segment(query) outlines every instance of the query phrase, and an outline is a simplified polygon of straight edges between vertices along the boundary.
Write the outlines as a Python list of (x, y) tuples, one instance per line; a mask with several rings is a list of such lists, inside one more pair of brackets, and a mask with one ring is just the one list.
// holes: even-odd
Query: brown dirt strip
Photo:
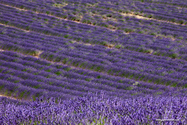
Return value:
[(15, 27), (16, 26), (5, 25), (7, 24), (0, 23), (0, 25), (2, 25), (6, 27), (9, 27), (14, 28), (19, 30), (23, 30), (25, 32), (29, 32), (31, 31), (27, 30)]
[(4, 97), (14, 100), (18, 100), (21, 101), (19, 99), (12, 97), (0, 94), (0, 97)]
[(168, 21), (160, 20), (152, 18), (144, 17), (145, 16), (136, 15), (133, 13), (119, 13), (124, 16), (134, 17), (138, 19), (151, 20), (157, 21), (160, 22), (168, 23), (176, 25), (180, 25), (185, 26), (185, 24), (180, 24)]

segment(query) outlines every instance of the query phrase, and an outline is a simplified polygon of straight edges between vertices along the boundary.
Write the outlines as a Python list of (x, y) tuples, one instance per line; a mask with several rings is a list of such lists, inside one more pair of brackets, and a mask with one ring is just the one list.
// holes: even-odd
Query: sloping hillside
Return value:
[[(187, 1), (169, 0), (161, 1), (163, 0), (109, 0), (105, 1), (97, 0), (0, 0), (0, 97), (1, 101), (0, 105), (1, 109), (0, 123), (5, 124), (88, 124), (94, 123), (101, 124), (158, 124), (162, 122), (168, 123), (187, 124), (186, 112), (187, 76)], [(30, 114), (24, 116), (23, 112), (29, 108), (27, 112), (31, 112), (36, 110), (34, 106), (36, 102), (39, 108), (50, 103), (51, 97), (58, 102), (65, 101), (68, 105), (73, 99), (75, 102), (71, 108), (64, 111), (56, 112), (49, 115), (50, 117), (44, 118), (48, 109), (42, 111), (37, 109), (36, 113), (43, 112), (39, 118)], [(88, 110), (84, 103), (95, 103), (89, 100), (90, 96), (96, 97), (95, 105), (109, 105), (109, 111), (98, 109)], [(83, 113), (83, 108), (85, 112), (84, 116), (73, 114), (72, 118), (65, 113), (67, 117), (61, 118), (56, 115), (62, 115), (65, 111), (72, 112), (79, 110)], [(126, 99), (130, 103), (128, 106), (137, 104), (137, 110), (132, 109), (125, 113), (124, 105)], [(6, 108), (9, 102), (16, 110), (20, 109), (23, 114), (16, 118), (17, 112), (13, 112), (14, 109)], [(118, 100), (119, 104), (118, 108), (114, 110), (112, 105), (105, 100), (112, 101)], [(76, 105), (81, 99), (85, 99), (86, 102), (79, 105), (82, 109), (76, 109)], [(65, 105), (53, 103), (53, 109), (62, 107)], [(172, 116), (166, 113), (166, 109), (173, 112)], [(7, 112), (12, 112), (12, 121), (11, 119)], [(149, 109), (144, 107), (150, 103)], [(39, 97), (46, 101), (40, 102)], [(158, 109), (162, 104), (164, 108)], [(93, 115), (88, 115), (93, 110)], [(152, 101), (142, 101), (153, 99)], [(175, 107), (180, 107), (177, 111)], [(124, 113), (119, 113), (119, 109)], [(117, 111), (120, 115), (115, 115)], [(31, 115), (35, 118), (31, 120)], [(155, 105), (156, 101), (159, 105)], [(130, 102), (136, 100), (137, 102)], [(104, 96), (100, 95), (104, 93)]]

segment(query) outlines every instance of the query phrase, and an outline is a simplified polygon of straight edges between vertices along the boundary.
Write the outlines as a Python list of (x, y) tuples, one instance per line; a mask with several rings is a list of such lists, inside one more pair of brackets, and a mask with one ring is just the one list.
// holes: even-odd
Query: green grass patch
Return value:
[(173, 83), (171, 86), (173, 87), (177, 87), (177, 83)]
[(62, 61), (62, 63), (66, 64), (69, 59), (68, 58), (64, 58)]
[(68, 38), (70, 36), (68, 35), (64, 35), (64, 38)]
[(57, 75), (61, 75), (61, 72), (59, 71), (54, 73)]

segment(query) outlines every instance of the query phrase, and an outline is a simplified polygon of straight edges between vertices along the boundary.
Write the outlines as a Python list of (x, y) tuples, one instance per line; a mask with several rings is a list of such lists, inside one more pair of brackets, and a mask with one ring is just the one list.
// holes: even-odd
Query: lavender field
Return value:
[(187, 0), (98, 0), (0, 0), (0, 125), (163, 125), (187, 125)]

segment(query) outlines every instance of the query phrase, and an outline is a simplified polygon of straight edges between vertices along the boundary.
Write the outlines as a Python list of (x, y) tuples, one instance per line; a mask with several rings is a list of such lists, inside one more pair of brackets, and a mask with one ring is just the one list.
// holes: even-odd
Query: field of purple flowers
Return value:
[(35, 125), (39, 124), (44, 125), (96, 125), (155, 125), (159, 124), (174, 125), (183, 125), (187, 124), (187, 39), (187, 0), (180, 1), (178, 0), (97, 0), (0, 0), (0, 125)]

